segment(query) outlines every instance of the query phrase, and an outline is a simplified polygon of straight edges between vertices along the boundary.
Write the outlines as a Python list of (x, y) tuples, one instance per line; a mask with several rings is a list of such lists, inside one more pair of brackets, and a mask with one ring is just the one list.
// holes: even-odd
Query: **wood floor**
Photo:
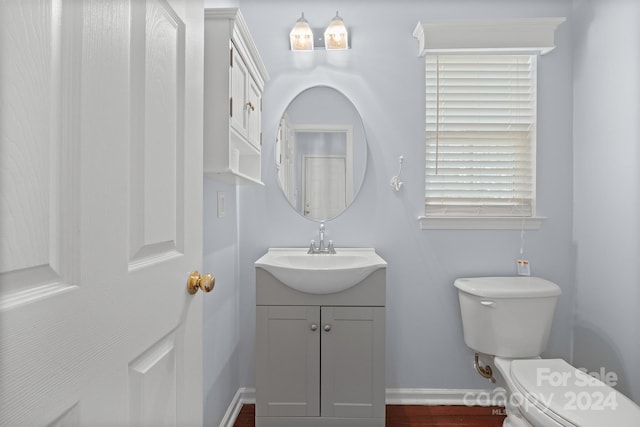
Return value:
[[(498, 407), (439, 406), (400, 405), (386, 405), (386, 427), (421, 427), (446, 426), (501, 427), (505, 416), (504, 408)], [(255, 405), (244, 405), (233, 427), (255, 427)]]

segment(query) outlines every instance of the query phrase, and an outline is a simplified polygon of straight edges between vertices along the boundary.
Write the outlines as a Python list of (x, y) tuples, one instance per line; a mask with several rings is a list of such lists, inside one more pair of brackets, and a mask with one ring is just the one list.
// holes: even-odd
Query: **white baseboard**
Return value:
[[(398, 405), (422, 405), (426, 406), (445, 405), (486, 406), (496, 406), (500, 405), (500, 389), (493, 390), (489, 389), (484, 390), (480, 389), (431, 389), (401, 388), (395, 389), (387, 388), (385, 395), (385, 400), (386, 404)], [(230, 405), (221, 422), (219, 427), (233, 427), (234, 424), (243, 404), (255, 404), (255, 388), (240, 388), (236, 393)]]
[(233, 427), (234, 424), (239, 414), (243, 404), (255, 404), (255, 388), (239, 388), (231, 402), (226, 412), (221, 421), (219, 427)]
[(385, 403), (391, 405), (423, 405), (427, 406), (444, 405), (479, 406), (498, 406), (500, 401), (499, 396), (500, 389), (495, 390), (487, 389), (426, 389), (404, 388), (395, 389), (387, 388), (386, 390)]

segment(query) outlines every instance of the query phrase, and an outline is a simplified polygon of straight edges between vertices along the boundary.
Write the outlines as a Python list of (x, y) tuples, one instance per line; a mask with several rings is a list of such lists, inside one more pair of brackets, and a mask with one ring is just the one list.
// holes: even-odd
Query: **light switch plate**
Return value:
[(223, 191), (218, 191), (217, 194), (217, 217), (219, 218), (223, 218), (225, 214), (225, 192)]

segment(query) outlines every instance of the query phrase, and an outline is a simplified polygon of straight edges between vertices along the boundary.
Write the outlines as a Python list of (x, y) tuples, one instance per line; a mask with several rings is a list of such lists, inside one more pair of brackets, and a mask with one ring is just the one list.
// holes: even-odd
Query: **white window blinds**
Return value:
[(534, 216), (535, 190), (536, 55), (426, 55), (426, 143), (425, 216)]

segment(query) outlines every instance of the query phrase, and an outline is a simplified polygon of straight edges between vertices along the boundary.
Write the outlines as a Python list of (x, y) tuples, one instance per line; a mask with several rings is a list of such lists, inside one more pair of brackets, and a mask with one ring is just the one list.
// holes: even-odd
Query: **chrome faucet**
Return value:
[(325, 243), (324, 242), (324, 238), (325, 226), (324, 222), (321, 222), (319, 228), (319, 250), (322, 251), (324, 250)]
[(320, 246), (316, 247), (315, 240), (311, 240), (310, 247), (307, 254), (334, 254), (336, 253), (333, 242), (332, 240), (329, 240), (327, 248), (325, 245), (325, 223), (321, 221), (319, 229), (319, 245)]

